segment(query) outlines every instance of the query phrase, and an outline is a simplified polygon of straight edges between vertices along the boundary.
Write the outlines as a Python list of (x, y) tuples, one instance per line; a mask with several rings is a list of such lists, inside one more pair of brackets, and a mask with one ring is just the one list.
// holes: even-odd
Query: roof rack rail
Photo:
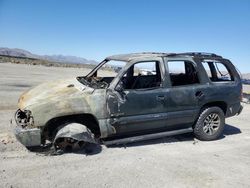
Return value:
[(223, 57), (216, 54), (212, 53), (196, 52), (186, 52), (184, 53), (178, 53), (175, 55), (184, 55), (191, 56), (206, 57), (212, 57), (221, 58)]

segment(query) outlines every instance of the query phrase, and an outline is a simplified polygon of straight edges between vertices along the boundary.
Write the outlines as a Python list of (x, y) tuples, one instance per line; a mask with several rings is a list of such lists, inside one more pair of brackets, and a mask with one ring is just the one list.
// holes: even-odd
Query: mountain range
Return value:
[(54, 62), (64, 63), (83, 64), (96, 64), (99, 63), (93, 60), (88, 60), (84, 58), (75, 56), (57, 55), (40, 55), (34, 54), (26, 50), (15, 48), (10, 48), (0, 47), (0, 55), (9, 56), (19, 57), (28, 58), (32, 58), (46, 60)]
[[(26, 58), (32, 58), (45, 60), (53, 62), (63, 63), (78, 64), (96, 64), (99, 62), (92, 60), (88, 60), (84, 58), (75, 56), (57, 55), (40, 55), (34, 54), (26, 50), (15, 48), (10, 48), (0, 47), (0, 55), (9, 56), (19, 57)], [(242, 78), (245, 79), (250, 79), (250, 73), (244, 73), (246, 74), (242, 74)]]

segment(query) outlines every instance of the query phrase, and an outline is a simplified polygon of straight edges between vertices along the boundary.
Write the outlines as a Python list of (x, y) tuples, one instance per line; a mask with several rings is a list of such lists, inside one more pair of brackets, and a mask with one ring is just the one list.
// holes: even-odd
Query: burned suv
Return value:
[(86, 76), (77, 77), (70, 80), (60, 80), (42, 84), (28, 91), (21, 96), (18, 103), (19, 109), (15, 115), (17, 125), (15, 132), (17, 138), (25, 147), (41, 146), (47, 143), (53, 144), (55, 148), (62, 150), (83, 147), (88, 143), (109, 144), (119, 144), (191, 132), (199, 139), (207, 141), (217, 139), (222, 135), (225, 124), (225, 118), (239, 114), (242, 109), (241, 103), (242, 91), (242, 86), (240, 77), (234, 66), (229, 60), (215, 54), (201, 53), (133, 53), (135, 54), (116, 55), (108, 57), (98, 65)]

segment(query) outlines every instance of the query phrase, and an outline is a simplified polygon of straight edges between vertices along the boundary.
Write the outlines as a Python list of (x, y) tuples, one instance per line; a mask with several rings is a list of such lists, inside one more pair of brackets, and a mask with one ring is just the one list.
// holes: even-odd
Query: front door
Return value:
[(163, 63), (161, 59), (154, 60), (139, 62), (141, 61), (135, 63), (129, 67), (124, 75), (121, 79), (118, 85), (119, 89), (118, 90), (110, 91), (108, 93), (108, 109), (110, 113), (111, 124), (113, 125), (116, 130), (116, 134), (133, 133), (140, 132), (140, 133), (149, 131), (159, 129), (165, 126), (166, 112), (167, 90), (163, 87), (162, 76), (162, 69)]

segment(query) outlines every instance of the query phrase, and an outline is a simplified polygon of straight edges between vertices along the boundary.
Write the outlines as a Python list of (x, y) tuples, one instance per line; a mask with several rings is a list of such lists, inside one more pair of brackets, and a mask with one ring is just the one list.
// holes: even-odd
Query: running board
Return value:
[(193, 132), (193, 129), (191, 128), (188, 128), (184, 129), (178, 130), (163, 132), (143, 135), (131, 137), (119, 139), (107, 141), (103, 141), (103, 144), (108, 146), (109, 145), (114, 145), (125, 144), (135, 142), (147, 140), (155, 139), (163, 137), (176, 135), (181, 134)]

